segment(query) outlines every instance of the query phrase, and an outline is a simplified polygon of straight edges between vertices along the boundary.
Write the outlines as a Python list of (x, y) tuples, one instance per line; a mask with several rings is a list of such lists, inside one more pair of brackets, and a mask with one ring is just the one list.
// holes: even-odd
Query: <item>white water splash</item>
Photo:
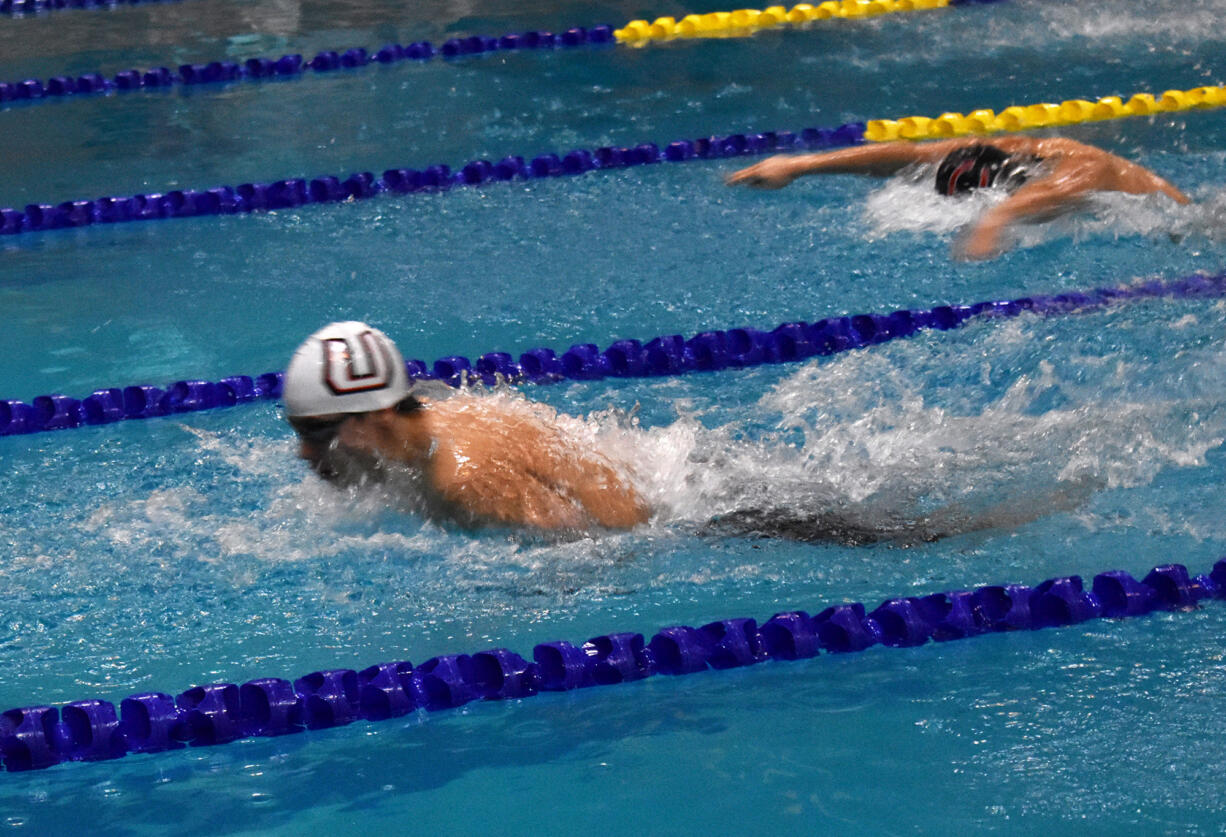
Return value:
[[(647, 431), (632, 445), (623, 439), (620, 455), (629, 458), (664, 521), (702, 524), (714, 516), (759, 510), (778, 515), (815, 518), (862, 533), (899, 531), (938, 520), (951, 531), (1021, 522), (1051, 509), (1072, 508), (1096, 490), (1132, 487), (1150, 482), (1162, 468), (1204, 466), (1206, 453), (1222, 444), (1226, 423), (1210, 401), (1200, 423), (1187, 424), (1188, 400), (1113, 392), (1106, 398), (1095, 397), (1096, 387), (1061, 381), (1049, 363), (1041, 362), (1035, 375), (1021, 375), (995, 400), (968, 414), (930, 403), (924, 382), (882, 354), (858, 353), (834, 361), (807, 364), (761, 398), (754, 413), (779, 414), (775, 430), (754, 441), (741, 439), (738, 425), (706, 430), (693, 419)], [(1074, 403), (1055, 409), (1038, 408), (1053, 392)], [(1130, 371), (1118, 367), (1115, 375), (1126, 381)]]
[[(930, 360), (931, 348), (917, 343), (895, 352), (856, 352), (800, 366), (732, 420), (712, 428), (699, 420), (704, 408), (678, 400), (679, 418), (668, 426), (641, 428), (633, 412), (612, 409), (580, 417), (558, 413), (509, 389), (484, 395), (508, 407), (555, 417), (572, 443), (621, 465), (655, 510), (651, 536), (699, 527), (720, 516), (765, 512), (828, 524), (837, 532), (930, 535), (1012, 524), (1083, 503), (1092, 492), (1145, 485), (1165, 468), (1198, 467), (1226, 435), (1226, 419), (1207, 392), (1136, 384), (1144, 375), (1124, 355), (1076, 358), (1071, 366), (1092, 371), (1087, 380), (1069, 378), (1045, 359), (1030, 363), (987, 401), (975, 378), (984, 383), (1012, 364), (1013, 352), (1034, 352), (1036, 326), (1015, 320), (990, 325), (991, 353), (954, 345)], [(591, 573), (622, 555), (614, 537), (588, 537), (559, 548), (553, 541), (519, 536), (471, 538), (421, 520), (390, 485), (341, 490), (321, 481), (295, 460), (292, 443), (186, 428), (195, 441), (197, 464), (211, 479), (161, 488), (139, 499), (109, 501), (84, 520), (85, 530), (117, 547), (158, 554), (165, 566), (182, 557), (218, 563), (239, 555), (279, 563), (356, 553), (428, 558), (442, 551), (452, 570), (479, 586), (501, 573), (554, 579), (559, 588), (572, 586), (579, 567)], [(932, 383), (947, 364), (970, 365), (963, 399)], [(1210, 370), (1226, 366), (1221, 350), (1196, 360), (1206, 391), (1218, 385)]]
[[(1081, 208), (1048, 222), (1015, 224), (1008, 233), (1016, 246), (1031, 247), (1059, 238), (1084, 239), (1139, 237), (1178, 242), (1188, 238), (1190, 244), (1199, 240), (1220, 241), (1226, 238), (1226, 189), (1208, 188), (1197, 191), (1191, 205), (1179, 205), (1163, 195), (1134, 195), (1111, 192), (1094, 193)], [(980, 190), (953, 200), (937, 194), (931, 186), (933, 167), (925, 166), (889, 180), (867, 197), (862, 214), (863, 234), (869, 242), (903, 232), (954, 235), (971, 228), (986, 211), (1008, 197), (1002, 189)]]
[(1212, 32), (1226, 13), (1226, 3), (1221, 0), (1152, 0), (1144, 3), (1102, 3), (1054, 4), (1042, 2), (1031, 4), (1031, 8), (1046, 24), (1053, 38), (1087, 38), (1095, 40), (1126, 37), (1132, 35), (1143, 36), (1150, 46), (1172, 42), (1189, 41), (1202, 42), (1208, 32)]

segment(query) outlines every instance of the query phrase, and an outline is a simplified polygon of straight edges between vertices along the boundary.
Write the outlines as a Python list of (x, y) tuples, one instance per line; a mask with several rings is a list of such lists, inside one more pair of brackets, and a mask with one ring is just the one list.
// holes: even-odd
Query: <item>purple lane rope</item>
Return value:
[[(970, 305), (939, 305), (932, 308), (831, 317), (812, 322), (790, 321), (767, 331), (750, 328), (705, 331), (692, 336), (664, 335), (648, 340), (618, 339), (602, 350), (594, 344), (577, 344), (559, 354), (551, 348), (535, 348), (514, 358), (509, 352), (491, 351), (472, 360), (463, 356), (446, 356), (429, 364), (417, 359), (405, 361), (410, 379), (436, 379), (451, 384), (494, 384), (501, 380), (542, 384), (559, 381), (663, 376), (798, 361), (873, 345), (928, 330), (950, 330), (977, 318), (1014, 317), (1026, 312), (1050, 316), (1086, 311), (1129, 299), (1157, 298), (1220, 297), (1226, 295), (1226, 273), (1214, 275), (1197, 274), (1173, 280), (1152, 280), (1135, 285), (974, 303)], [(255, 376), (229, 376), (218, 381), (180, 380), (163, 387), (145, 384), (100, 389), (81, 399), (59, 394), (38, 395), (30, 402), (0, 399), (0, 436), (20, 435), (213, 409), (281, 397), (282, 372), (270, 372)]]
[(419, 169), (391, 167), (378, 176), (371, 172), (300, 178), (143, 194), (29, 204), (22, 209), (0, 208), (0, 237), (101, 224), (271, 211), (319, 203), (331, 203), (372, 198), (382, 194), (436, 193), (454, 188), (472, 188), (506, 181), (561, 177), (666, 162), (724, 158), (784, 151), (827, 149), (863, 143), (864, 123), (850, 123), (831, 128), (807, 128), (797, 132), (772, 132), (722, 135), (670, 142), (662, 149), (652, 141), (629, 147), (604, 147), (538, 155), (530, 160), (513, 154), (496, 161), (482, 159), (468, 162), (455, 171), (443, 163)]
[(681, 625), (662, 628), (649, 641), (640, 633), (620, 632), (597, 636), (577, 646), (566, 640), (536, 644), (530, 661), (506, 648), (433, 657), (416, 666), (405, 660), (375, 664), (362, 670), (330, 669), (309, 673), (292, 681), (276, 676), (255, 679), (242, 684), (212, 683), (189, 688), (175, 695), (153, 691), (129, 695), (118, 704), (92, 697), (58, 706), (34, 705), (11, 709), (0, 715), (0, 758), (8, 771), (27, 771), (72, 761), (96, 761), (194, 746), (212, 746), (256, 736), (276, 736), (348, 724), (358, 720), (377, 721), (416, 712), (452, 709), (477, 700), (518, 700), (539, 694), (636, 681), (655, 675), (679, 675), (817, 657), (821, 653), (850, 653), (876, 646), (905, 648), (999, 632), (1067, 626), (1095, 619), (1140, 616), (1158, 610), (1193, 610), (1204, 600), (1226, 598), (1226, 559), (1220, 559), (1207, 574), (1192, 576), (1182, 563), (1157, 566), (1140, 581), (1125, 571), (1108, 571), (1095, 576), (1088, 591), (1080, 576), (1055, 577), (1032, 587), (1009, 583), (925, 595), (889, 598), (870, 612), (859, 602), (834, 604), (811, 617), (805, 610), (780, 611), (761, 623), (746, 617), (718, 620), (697, 628)]

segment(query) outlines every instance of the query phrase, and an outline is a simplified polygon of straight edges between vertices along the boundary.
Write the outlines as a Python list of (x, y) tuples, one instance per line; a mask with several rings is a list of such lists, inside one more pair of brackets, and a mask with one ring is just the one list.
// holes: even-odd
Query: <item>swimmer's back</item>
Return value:
[(562, 426), (561, 417), (547, 406), (503, 395), (484, 396), (464, 395), (428, 404), (422, 415), (435, 442), (426, 469), (430, 482), (443, 500), (472, 512), (474, 520), (500, 523), (523, 521), (544, 529), (629, 528), (646, 522), (650, 511), (628, 476), (600, 453), (588, 448)]

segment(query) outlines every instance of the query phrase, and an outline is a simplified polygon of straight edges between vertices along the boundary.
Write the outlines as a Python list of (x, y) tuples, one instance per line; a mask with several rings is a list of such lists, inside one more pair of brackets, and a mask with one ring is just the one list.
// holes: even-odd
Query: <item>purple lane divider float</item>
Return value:
[[(333, 175), (217, 186), (201, 190), (195, 189), (28, 204), (22, 209), (0, 208), (0, 236), (42, 232), (104, 224), (273, 211), (313, 204), (368, 199), (383, 194), (435, 193), (455, 188), (472, 188), (510, 180), (567, 177), (593, 171), (699, 159), (712, 159), (784, 151), (825, 149), (863, 143), (864, 123), (849, 123), (832, 129), (808, 128), (798, 133), (774, 132), (720, 136), (673, 142), (663, 151), (654, 143), (643, 143), (631, 148), (605, 147), (593, 150), (575, 149), (565, 154), (547, 153), (527, 161), (521, 156), (507, 156), (498, 161), (474, 160), (455, 171), (443, 163), (419, 169), (389, 168), (380, 175), (359, 171), (344, 177)], [(158, 72), (141, 76), (143, 86), (164, 86), (173, 82), (169, 70), (160, 67)], [(193, 78), (232, 73), (232, 68), (197, 68), (187, 71)], [(0, 82), (0, 102), (12, 95), (11, 86)], [(138, 76), (134, 70), (130, 80), (134, 85)], [(31, 89), (42, 84), (31, 80)], [(286, 68), (299, 66), (290, 60)]]
[[(503, 52), (616, 46), (615, 27), (606, 23), (590, 27), (576, 26), (558, 32), (542, 31), (513, 32), (498, 36), (474, 35), (449, 39), (437, 46), (428, 41), (418, 41), (407, 44), (389, 43), (371, 52), (362, 46), (323, 51), (308, 59), (299, 54), (287, 54), (277, 58), (253, 57), (242, 62), (218, 61), (180, 65), (177, 71), (162, 66), (149, 70), (127, 69), (108, 79), (97, 72), (80, 76), (58, 75), (45, 80), (31, 79), (19, 82), (0, 83), (0, 107), (5, 101), (38, 100), (151, 86), (188, 85), (276, 78), (299, 77), (308, 70), (321, 73), (360, 68), (373, 64), (391, 64), (407, 60), (428, 61), (434, 58), (453, 59)], [(0, 0), (0, 14), (18, 17), (68, 9), (111, 9), (118, 6), (164, 2), (168, 0)], [(993, 3), (1002, 0), (950, 0), (950, 6)]]
[[(407, 44), (389, 43), (373, 51), (360, 47), (322, 51), (309, 58), (295, 52), (277, 57), (253, 57), (240, 62), (225, 60), (182, 64), (175, 68), (162, 66), (147, 69), (127, 68), (110, 77), (95, 72), (78, 76), (65, 74), (42, 79), (0, 82), (0, 108), (9, 103), (34, 103), (80, 96), (153, 88), (300, 78), (311, 72), (324, 73), (411, 61), (425, 62), (434, 58), (453, 59), (497, 52), (563, 49), (615, 45), (614, 26), (601, 24), (591, 27), (573, 27), (559, 33), (540, 31), (507, 34), (500, 37), (478, 36), (450, 39), (437, 46), (428, 41), (418, 41)], [(105, 0), (0, 0), (0, 14), (48, 10), (58, 8), (115, 5)], [(126, 0), (134, 4), (143, 0)]]
[(18, 17), (68, 9), (112, 9), (118, 6), (168, 2), (170, 0), (0, 0), (0, 14)]
[(8, 771), (28, 771), (71, 761), (95, 761), (182, 748), (218, 745), (244, 738), (276, 736), (454, 708), (476, 701), (524, 699), (544, 692), (565, 691), (637, 681), (657, 674), (674, 676), (749, 666), (771, 660), (789, 661), (816, 657), (821, 653), (854, 653), (876, 646), (906, 648), (997, 632), (1066, 626), (1094, 619), (1139, 616), (1158, 610), (1193, 610), (1205, 599), (1226, 599), (1226, 561), (1223, 557), (1206, 574), (1193, 576), (1181, 563), (1156, 567), (1140, 581), (1120, 570), (1097, 574), (1088, 591), (1079, 576), (1056, 577), (1032, 586), (1012, 584), (888, 599), (870, 612), (859, 602), (832, 605), (813, 617), (803, 610), (780, 611), (762, 624), (751, 618), (720, 619), (697, 628), (679, 625), (662, 628), (648, 642), (640, 633), (620, 632), (595, 637), (578, 646), (566, 641), (543, 642), (534, 648), (531, 662), (507, 648), (435, 657), (416, 667), (407, 660), (377, 664), (362, 670), (332, 669), (316, 671), (291, 681), (277, 677), (259, 678), (243, 684), (215, 683), (185, 689), (175, 697), (159, 692), (144, 692), (121, 699), (119, 707), (97, 698), (74, 701), (58, 708), (41, 704), (11, 709), (0, 715), (0, 758)]
[[(1196, 275), (1169, 281), (1151, 280), (1131, 286), (980, 303), (827, 318), (812, 322), (786, 322), (769, 331), (746, 328), (702, 332), (693, 336), (667, 335), (647, 340), (619, 339), (602, 351), (594, 344), (577, 344), (559, 355), (551, 348), (530, 349), (515, 359), (510, 353), (493, 350), (473, 360), (462, 356), (446, 356), (429, 364), (417, 359), (405, 361), (409, 379), (436, 379), (454, 386), (525, 382), (543, 384), (560, 381), (663, 376), (799, 361), (867, 347), (927, 330), (951, 330), (977, 318), (1009, 318), (1028, 312), (1049, 317), (1091, 310), (1124, 300), (1166, 297), (1220, 297), (1226, 294), (1226, 275)], [(56, 394), (36, 396), (29, 404), (18, 400), (0, 400), (0, 436), (28, 434), (204, 410), (281, 397), (282, 372), (233, 376), (216, 381), (182, 380), (165, 386), (137, 385), (99, 389), (82, 399)]]

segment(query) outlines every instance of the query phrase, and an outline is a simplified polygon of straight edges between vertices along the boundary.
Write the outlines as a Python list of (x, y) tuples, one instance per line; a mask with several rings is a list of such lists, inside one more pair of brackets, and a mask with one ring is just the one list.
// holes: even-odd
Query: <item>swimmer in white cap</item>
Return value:
[(342, 485), (383, 478), (393, 468), (412, 475), (429, 514), (469, 526), (497, 524), (552, 530), (583, 530), (599, 527), (625, 529), (646, 522), (650, 511), (639, 493), (611, 462), (568, 436), (547, 406), (527, 402), (462, 394), (438, 401), (416, 393), (408, 382), (403, 358), (394, 343), (380, 331), (361, 322), (339, 322), (313, 333), (296, 351), (285, 374), (283, 396), (287, 418), (300, 439), (300, 454), (323, 479)]
[(950, 197), (993, 186), (1007, 190), (1009, 196), (987, 210), (956, 248), (957, 257), (973, 260), (989, 259), (1004, 250), (1004, 233), (1014, 223), (1027, 220), (1044, 220), (1075, 208), (1092, 191), (1113, 191), (1134, 194), (1162, 193), (1183, 205), (1191, 202), (1184, 193), (1153, 172), (1104, 150), (1065, 138), (1038, 138), (1019, 136), (1000, 136), (987, 140), (969, 137), (924, 143), (902, 142), (875, 143), (823, 153), (773, 156), (728, 176), (727, 184), (778, 190), (802, 175), (847, 173), (889, 176), (913, 164), (939, 164), (935, 184), (938, 193)]

